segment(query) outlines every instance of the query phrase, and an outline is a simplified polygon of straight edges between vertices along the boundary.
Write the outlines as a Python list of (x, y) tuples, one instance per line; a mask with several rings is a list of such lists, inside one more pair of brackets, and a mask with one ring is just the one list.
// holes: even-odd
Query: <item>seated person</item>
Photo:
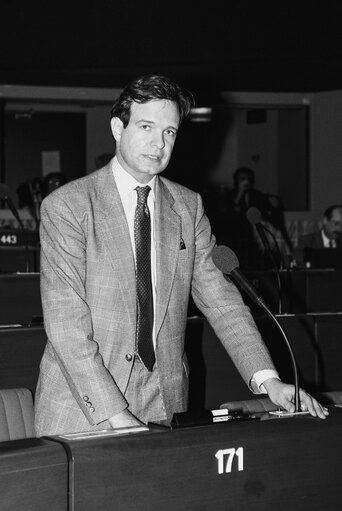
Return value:
[(66, 184), (67, 180), (65, 175), (61, 172), (51, 172), (44, 177), (43, 182), (43, 197), (45, 197), (58, 188), (63, 185)]
[(323, 224), (321, 229), (301, 236), (298, 240), (298, 250), (302, 250), (305, 248), (341, 248), (342, 246), (341, 239), (342, 241), (342, 205), (332, 205), (325, 210), (323, 217)]
[(267, 215), (268, 206), (267, 197), (265, 194), (255, 188), (255, 178), (254, 171), (248, 167), (239, 167), (235, 172), (233, 178), (234, 187), (231, 191), (228, 198), (231, 206), (236, 213), (244, 213), (252, 206), (257, 207), (262, 213), (263, 217)]

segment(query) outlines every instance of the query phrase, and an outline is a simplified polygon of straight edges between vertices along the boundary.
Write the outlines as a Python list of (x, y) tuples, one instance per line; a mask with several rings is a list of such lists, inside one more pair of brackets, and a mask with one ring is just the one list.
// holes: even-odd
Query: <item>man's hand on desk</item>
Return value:
[(145, 425), (140, 421), (132, 414), (126, 409), (124, 410), (118, 414), (108, 419), (108, 420), (110, 424), (113, 429), (117, 428), (128, 427), (136, 426), (140, 426)]
[[(282, 408), (290, 412), (295, 412), (295, 389), (293, 385), (283, 383), (278, 378), (271, 378), (266, 380), (263, 384), (272, 402)], [(323, 406), (314, 398), (302, 389), (300, 389), (300, 395), (301, 411), (308, 411), (312, 416), (324, 419), (328, 416), (329, 413), (327, 409)]]

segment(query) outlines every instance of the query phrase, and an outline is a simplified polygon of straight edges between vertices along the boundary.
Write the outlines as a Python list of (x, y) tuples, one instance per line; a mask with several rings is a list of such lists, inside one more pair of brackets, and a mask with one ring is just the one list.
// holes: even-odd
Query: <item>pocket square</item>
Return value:
[(179, 249), (182, 250), (186, 249), (186, 246), (182, 237), (180, 240), (180, 245)]

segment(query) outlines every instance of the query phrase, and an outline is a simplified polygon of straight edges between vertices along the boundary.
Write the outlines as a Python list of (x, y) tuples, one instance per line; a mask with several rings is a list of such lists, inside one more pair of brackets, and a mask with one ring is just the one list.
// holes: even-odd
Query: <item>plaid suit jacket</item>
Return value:
[[(136, 299), (134, 259), (126, 220), (110, 164), (102, 169), (59, 188), (44, 200), (41, 209), (41, 292), (45, 327), (48, 339), (41, 365), (35, 400), (35, 420), (37, 436), (42, 435), (107, 428), (106, 420), (124, 409), (127, 405), (124, 395), (133, 362), (128, 355), (133, 354), (135, 346)], [(247, 384), (256, 370), (274, 367), (251, 316), (235, 286), (216, 269), (210, 255), (215, 243), (208, 220), (204, 213), (200, 196), (193, 191), (159, 176), (156, 185), (156, 203), (155, 207), (157, 268), (156, 325), (156, 355), (161, 391), (168, 418), (176, 412), (185, 411), (187, 406), (188, 374), (184, 346), (188, 301), (191, 292), (196, 304), (206, 317), (225, 346)]]

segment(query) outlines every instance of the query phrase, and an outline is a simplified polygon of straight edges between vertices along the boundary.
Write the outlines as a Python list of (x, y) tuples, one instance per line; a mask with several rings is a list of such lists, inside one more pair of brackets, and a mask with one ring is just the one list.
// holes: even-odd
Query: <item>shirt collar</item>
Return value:
[[(130, 175), (120, 164), (117, 158), (115, 156), (111, 163), (113, 173), (114, 177), (120, 196), (124, 196), (130, 194), (138, 186), (143, 186), (143, 185)], [(145, 186), (148, 184), (151, 189), (150, 195), (154, 195), (155, 186), (156, 180), (156, 176), (153, 176), (152, 178)]]
[[(323, 242), (324, 247), (329, 247), (330, 245), (330, 241), (333, 241), (329, 239), (326, 235), (324, 231), (324, 229), (321, 230)], [(331, 244), (334, 245), (334, 242)]]

